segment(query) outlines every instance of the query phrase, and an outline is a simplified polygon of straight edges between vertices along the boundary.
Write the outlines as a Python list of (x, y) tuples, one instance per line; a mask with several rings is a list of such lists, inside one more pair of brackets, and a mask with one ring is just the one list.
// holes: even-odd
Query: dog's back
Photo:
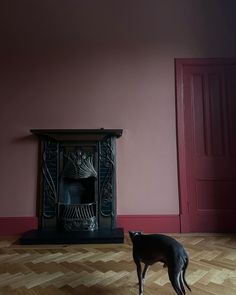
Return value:
[(179, 258), (173, 256), (180, 256), (185, 258), (189, 257), (183, 247), (178, 241), (171, 237), (165, 235), (159, 234), (150, 234), (146, 235), (139, 232), (135, 234), (131, 231), (130, 236), (133, 243), (133, 254), (143, 262), (146, 263), (148, 260), (150, 265), (156, 262), (161, 261), (167, 265), (171, 263), (170, 262)]

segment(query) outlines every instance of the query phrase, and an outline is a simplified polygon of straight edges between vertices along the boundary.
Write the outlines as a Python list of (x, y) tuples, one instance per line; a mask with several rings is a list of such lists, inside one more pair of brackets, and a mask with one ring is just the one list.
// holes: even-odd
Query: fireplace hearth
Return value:
[(123, 229), (116, 227), (116, 139), (122, 135), (122, 129), (82, 129), (74, 130), (52, 129), (48, 130), (44, 129), (35, 129), (30, 131), (39, 138), (40, 144), (40, 162), (39, 167), (40, 181), (38, 197), (38, 206), (39, 228), (35, 230), (25, 233), (20, 239), (20, 244), (75, 243), (122, 243), (124, 239)]

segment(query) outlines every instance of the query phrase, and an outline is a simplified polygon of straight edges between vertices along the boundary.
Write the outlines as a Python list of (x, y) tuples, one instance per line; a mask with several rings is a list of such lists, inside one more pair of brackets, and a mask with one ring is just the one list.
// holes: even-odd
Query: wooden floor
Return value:
[[(105, 295), (120, 295), (137, 294), (137, 280), (135, 268), (132, 258), (132, 252), (131, 243), (127, 237), (125, 244), (111, 245), (50, 245), (28, 246), (17, 245), (14, 238), (0, 238), (0, 294), (27, 294), (60, 295), (64, 294)], [(190, 256), (190, 263), (187, 272), (187, 280), (192, 289), (192, 294), (201, 295), (217, 294), (222, 295), (236, 295), (236, 236), (230, 235), (199, 235), (172, 235), (184, 245)], [(175, 294), (169, 282), (166, 269), (159, 263), (150, 268), (145, 283), (145, 295), (157, 294), (168, 295)]]

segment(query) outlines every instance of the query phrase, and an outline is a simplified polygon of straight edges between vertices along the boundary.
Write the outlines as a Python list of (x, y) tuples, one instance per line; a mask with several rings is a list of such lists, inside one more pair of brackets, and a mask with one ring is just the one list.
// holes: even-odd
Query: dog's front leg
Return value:
[(137, 273), (139, 286), (139, 295), (143, 295), (143, 286), (142, 273), (142, 269), (141, 264), (139, 260), (135, 260), (136, 265), (137, 269)]

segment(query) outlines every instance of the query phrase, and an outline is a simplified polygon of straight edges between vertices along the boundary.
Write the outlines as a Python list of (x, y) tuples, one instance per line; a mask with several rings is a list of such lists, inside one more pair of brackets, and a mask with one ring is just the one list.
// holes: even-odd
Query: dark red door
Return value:
[(181, 59), (176, 61), (177, 110), (177, 126), (179, 170), (180, 197), (181, 211), (181, 227), (183, 232), (225, 232), (236, 231), (236, 60), (228, 59), (213, 59), (207, 60), (203, 59)]

